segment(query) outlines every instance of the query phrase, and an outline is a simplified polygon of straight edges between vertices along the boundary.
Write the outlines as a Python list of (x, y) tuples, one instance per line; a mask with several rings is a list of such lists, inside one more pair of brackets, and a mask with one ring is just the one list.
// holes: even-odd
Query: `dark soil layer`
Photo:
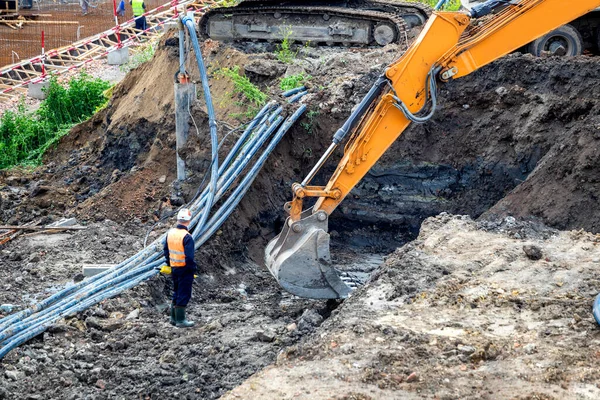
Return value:
[(600, 64), (598, 58), (560, 59), (514, 55), (498, 61), (467, 77), (442, 87), (441, 108), (431, 122), (418, 126), (413, 125), (392, 147), (354, 192), (355, 198), (344, 202), (341, 208), (344, 219), (406, 224), (413, 231), (417, 231), (423, 218), (444, 211), (478, 217), (500, 201), (489, 213), (525, 217), (538, 217), (551, 226), (563, 229), (581, 228), (593, 232), (600, 231), (600, 210), (596, 207), (599, 185), (597, 171), (600, 166), (598, 147), (600, 119), (600, 81), (596, 73)]

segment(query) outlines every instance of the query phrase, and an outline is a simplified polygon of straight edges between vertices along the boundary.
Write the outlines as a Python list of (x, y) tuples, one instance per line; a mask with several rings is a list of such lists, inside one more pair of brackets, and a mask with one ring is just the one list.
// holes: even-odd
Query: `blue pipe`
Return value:
[(264, 164), (267, 158), (290, 128), (306, 110), (307, 106), (303, 105), (290, 116), (287, 118), (264, 151), (246, 176), (226, 201), (210, 220), (208, 224), (209, 228), (205, 229), (195, 244), (196, 249), (206, 242), (229, 216), (243, 197), (251, 185), (253, 181)]
[(263, 107), (260, 111), (249, 124), (234, 146), (233, 146), (222, 165), (219, 171), (220, 176), (229, 165), (232, 160), (233, 160), (239, 149), (245, 142), (248, 137), (252, 132), (262, 118), (273, 106), (275, 102), (270, 102)]
[(600, 326), (600, 293), (595, 299), (594, 303), (593, 304), (593, 311), (592, 309), (593, 315), (594, 317), (598, 325), (599, 324)]
[(308, 93), (308, 91), (304, 91), (295, 95), (288, 100), (288, 103), (292, 104), (298, 101), (304, 96)]
[(306, 89), (305, 86), (300, 86), (302, 87), (295, 88), (287, 91), (282, 94), (283, 97), (289, 97)]
[[(82, 311), (99, 302), (117, 295), (121, 292), (137, 285), (143, 281), (148, 279), (158, 273), (155, 269), (144, 274), (133, 280), (131, 280), (111, 290), (81, 303), (69, 310), (68, 314), (64, 314), (64, 316), (72, 315)], [(13, 338), (0, 349), (0, 360), (9, 352), (16, 347), (26, 342), (32, 338), (44, 332), (49, 327), (53, 325), (57, 319), (62, 317), (58, 317), (54, 320), (46, 321), (45, 323), (37, 325), (34, 329), (24, 332)]]
[(209, 196), (204, 211), (198, 225), (203, 226), (207, 220), (209, 211), (213, 204), (215, 194), (217, 190), (217, 180), (219, 167), (218, 158), (218, 139), (216, 118), (209, 86), (208, 78), (196, 32), (194, 19), (186, 16), (181, 21), (187, 29), (192, 42), (203, 88), (209, 123), (209, 128), (211, 139), (211, 145), (212, 163)]
[(439, 0), (439, 1), (434, 8), (435, 10), (439, 10), (445, 5), (448, 0)]
[(164, 258), (139, 268), (135, 269), (129, 272), (104, 283), (100, 285), (96, 285), (74, 297), (69, 301), (64, 304), (58, 304), (46, 310), (42, 318), (39, 316), (31, 317), (19, 323), (14, 325), (0, 333), (0, 342), (30, 327), (47, 321), (51, 319), (60, 318), (64, 311), (80, 303), (82, 299), (95, 294), (105, 289), (122, 283), (133, 278), (141, 273), (147, 272), (164, 263)]

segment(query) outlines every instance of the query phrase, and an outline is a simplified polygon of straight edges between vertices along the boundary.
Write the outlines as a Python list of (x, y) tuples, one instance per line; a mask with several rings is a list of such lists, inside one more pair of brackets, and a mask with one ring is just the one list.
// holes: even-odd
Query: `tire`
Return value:
[(528, 47), (528, 52), (536, 56), (541, 56), (545, 51), (553, 54), (569, 56), (577, 56), (582, 54), (584, 45), (581, 34), (571, 25), (567, 24), (530, 43)]

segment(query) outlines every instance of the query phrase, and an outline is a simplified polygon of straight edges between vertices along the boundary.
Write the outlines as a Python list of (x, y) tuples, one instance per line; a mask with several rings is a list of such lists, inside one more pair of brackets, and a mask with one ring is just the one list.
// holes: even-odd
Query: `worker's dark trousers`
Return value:
[(174, 288), (173, 293), (173, 305), (180, 307), (185, 307), (190, 302), (192, 291), (192, 286), (194, 278), (195, 268), (191, 268), (187, 267), (172, 267), (172, 276)]
[(135, 17), (135, 29), (144, 30), (146, 30), (146, 18), (145, 16), (141, 16), (139, 17)]

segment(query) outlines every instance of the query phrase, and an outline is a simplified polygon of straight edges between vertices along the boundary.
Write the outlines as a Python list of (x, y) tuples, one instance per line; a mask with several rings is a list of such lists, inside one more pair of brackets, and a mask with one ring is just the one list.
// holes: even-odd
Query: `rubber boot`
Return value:
[(186, 318), (186, 314), (185, 307), (175, 307), (175, 309), (176, 327), (181, 328), (187, 328), (192, 327), (196, 324), (192, 321), (188, 321)]
[(175, 309), (175, 305), (173, 303), (170, 307), (170, 324), (174, 326), (176, 325)]

